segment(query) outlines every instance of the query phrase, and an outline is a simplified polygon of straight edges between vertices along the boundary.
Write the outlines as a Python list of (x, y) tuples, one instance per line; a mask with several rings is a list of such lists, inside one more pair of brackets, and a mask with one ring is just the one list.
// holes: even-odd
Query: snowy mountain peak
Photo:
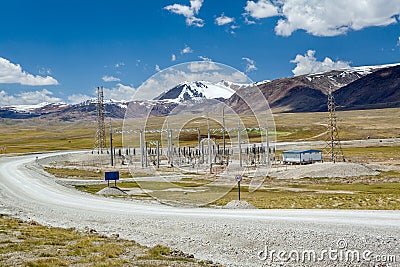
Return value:
[(335, 90), (345, 86), (365, 76), (381, 69), (393, 67), (400, 65), (400, 63), (396, 63), (394, 64), (379, 65), (371, 66), (367, 66), (351, 67), (337, 70), (333, 70), (326, 72), (314, 73), (303, 75), (298, 77), (308, 80), (308, 82), (321, 86)]
[(349, 69), (345, 69), (351, 71), (355, 71), (359, 73), (359, 74), (366, 75), (371, 73), (375, 71), (380, 69), (392, 67), (399, 66), (400, 64), (400, 63), (395, 63), (391, 64), (377, 65), (370, 66), (366, 66), (352, 67)]
[(17, 112), (23, 112), (28, 113), (33, 112), (39, 109), (43, 109), (47, 107), (48, 106), (60, 106), (67, 105), (66, 103), (62, 102), (52, 103), (46, 102), (42, 102), (42, 103), (31, 105), (22, 105), (6, 106), (3, 108), (7, 108), (10, 110)]
[(240, 89), (249, 88), (256, 86), (264, 85), (265, 84), (271, 82), (271, 80), (265, 80), (257, 82), (251, 83), (237, 83), (224, 80), (221, 80), (221, 81), (216, 84), (218, 85), (226, 87), (227, 87), (236, 91)]
[(206, 99), (216, 99), (220, 98), (227, 99), (235, 93), (235, 90), (223, 84), (219, 83), (214, 83), (203, 81), (195, 81), (193, 82), (184, 82), (165, 92), (159, 96), (154, 100), (167, 100), (171, 102), (182, 103), (182, 102), (191, 101), (197, 102)]

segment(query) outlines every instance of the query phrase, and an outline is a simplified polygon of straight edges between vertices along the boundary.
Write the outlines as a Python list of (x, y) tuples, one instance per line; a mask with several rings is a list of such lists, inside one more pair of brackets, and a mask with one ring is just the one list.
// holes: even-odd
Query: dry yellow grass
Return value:
[[(96, 126), (94, 121), (71, 122), (51, 121), (38, 119), (18, 120), (0, 119), (0, 126), (0, 147), (7, 147), (6, 153), (12, 153), (59, 150), (89, 149), (94, 147), (95, 132)], [(343, 140), (358, 139), (400, 137), (400, 108), (389, 109), (342, 111), (337, 113), (340, 136)], [(274, 114), (276, 129), (275, 133), (278, 141), (317, 140), (325, 140), (327, 113), (321, 112), (314, 113), (280, 113)], [(184, 123), (186, 128), (200, 128), (204, 138), (207, 132), (207, 119), (201, 119)], [(147, 120), (146, 129), (161, 129), (166, 117), (154, 117)], [(180, 135), (181, 145), (193, 144), (197, 143), (197, 133), (186, 136)], [(246, 127), (257, 127), (254, 117), (242, 114), (241, 118)], [(114, 145), (118, 147), (122, 146), (122, 134), (114, 134)], [(226, 116), (227, 125), (237, 125), (237, 117), (230, 115)], [(135, 128), (142, 119), (137, 119), (125, 123), (126, 128)], [(256, 141), (265, 133), (262, 132), (249, 132), (249, 137)], [(113, 129), (122, 129), (123, 120), (113, 119)], [(160, 134), (147, 134), (147, 140), (161, 140)], [(210, 120), (210, 128), (222, 128), (219, 124)], [(184, 117), (170, 118), (179, 122), (186, 122)], [(211, 137), (222, 139), (221, 133), (213, 133)], [(133, 138), (137, 143), (138, 135)], [(230, 138), (236, 138), (234, 133)], [(126, 134), (125, 138), (130, 137)], [(227, 138), (229, 143), (229, 135)]]
[(142, 246), (132, 241), (123, 240), (115, 237), (112, 238), (103, 236), (96, 233), (79, 233), (73, 229), (51, 228), (42, 226), (34, 222), (26, 222), (3, 215), (0, 215), (0, 266), (30, 266), (34, 267), (57, 266), (168, 266), (220, 266), (209, 262), (205, 262), (194, 259), (193, 256), (158, 245), (152, 248)]

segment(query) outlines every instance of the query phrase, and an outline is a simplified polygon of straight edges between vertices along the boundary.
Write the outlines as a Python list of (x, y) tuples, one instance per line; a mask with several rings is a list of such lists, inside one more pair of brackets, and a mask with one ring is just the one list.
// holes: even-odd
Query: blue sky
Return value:
[(312, 72), (349, 66), (374, 65), (400, 62), (399, 23), (400, 1), (394, 0), (275, 0), (234, 1), (230, 0), (165, 0), (143, 1), (117, 0), (112, 1), (42, 0), (15, 0), (2, 2), (2, 25), (0, 29), (0, 105), (33, 104), (48, 101), (78, 102), (88, 97), (93, 97), (96, 87), (101, 85), (105, 87), (106, 98), (126, 98), (159, 69), (164, 69), (183, 62), (202, 60), (210, 60), (231, 66), (245, 73), (254, 81), (280, 78)]

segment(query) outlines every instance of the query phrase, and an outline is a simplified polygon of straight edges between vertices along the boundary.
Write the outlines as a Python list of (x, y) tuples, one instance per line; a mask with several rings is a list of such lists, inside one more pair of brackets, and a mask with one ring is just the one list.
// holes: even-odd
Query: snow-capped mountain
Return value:
[(56, 103), (43, 102), (38, 104), (32, 105), (21, 105), (7, 106), (3, 107), (6, 108), (12, 111), (14, 111), (24, 113), (29, 113), (34, 112), (39, 109), (41, 109), (45, 107), (50, 105), (53, 106), (64, 106), (68, 104), (62, 102)]
[(186, 82), (182, 83), (167, 91), (158, 96), (155, 100), (167, 100), (171, 102), (179, 103), (188, 102), (197, 102), (201, 101), (205, 99), (226, 99), (232, 96), (235, 92), (235, 90), (227, 86), (222, 83), (218, 83), (214, 84), (209, 82), (203, 81), (196, 81), (194, 82)]
[(353, 67), (344, 70), (353, 71), (355, 71), (359, 73), (360, 74), (365, 75), (373, 73), (373, 72), (381, 69), (393, 67), (398, 66), (400, 65), (400, 63), (395, 63), (391, 64), (378, 65), (366, 66)]
[[(288, 78), (283, 78), (257, 85), (272, 109), (276, 112), (303, 112), (326, 111), (327, 107), (327, 94), (331, 91), (335, 96), (337, 104), (343, 109), (393, 107), (400, 106), (400, 102), (398, 96), (398, 90), (400, 82), (400, 63), (394, 64), (371, 66), (365, 66), (297, 76)], [(262, 110), (265, 106), (251, 90), (244, 90), (240, 89), (240, 94), (235, 94), (225, 102), (228, 105), (240, 113), (248, 112), (250, 108), (242, 99), (243, 95), (249, 104), (251, 102), (251, 110)]]
[(253, 83), (236, 83), (228, 81), (223, 80), (217, 83), (217, 85), (227, 87), (236, 91), (241, 89), (250, 88), (256, 86), (257, 86), (271, 82), (270, 80), (265, 80)]
[[(93, 98), (76, 104), (67, 104), (62, 102), (56, 103), (51, 103), (45, 102), (35, 105), (20, 105), (0, 107), (0, 118), (5, 118), (20, 119), (37, 117), (56, 118), (63, 120), (72, 120), (87, 117), (96, 116), (97, 100)], [(126, 101), (104, 100), (105, 111), (109, 113), (111, 117), (118, 117), (123, 118), (128, 104)]]
[(295, 78), (308, 80), (308, 82), (312, 83), (322, 88), (322, 91), (332, 90), (334, 91), (351, 83), (357, 80), (378, 70), (392, 67), (399, 66), (400, 63), (396, 63), (394, 64), (390, 64), (370, 66), (365, 66), (353, 67), (325, 72), (315, 73), (293, 77)]
[[(165, 116), (180, 107), (198, 112), (211, 111), (215, 102), (209, 99), (216, 99), (223, 102), (240, 113), (249, 111), (249, 106), (242, 100), (243, 96), (252, 106), (252, 110), (261, 110), (265, 108), (264, 102), (259, 100), (252, 90), (258, 88), (263, 94), (273, 109), (278, 112), (288, 111), (293, 112), (301, 112), (324, 111), (326, 107), (326, 94), (330, 91), (334, 92), (338, 104), (347, 109), (363, 107), (395, 107), (400, 106), (398, 91), (400, 80), (400, 63), (384, 65), (355, 67), (351, 68), (278, 79), (271, 81), (267, 80), (255, 83), (241, 84), (223, 80), (217, 83), (201, 81), (185, 82), (167, 90), (156, 98), (152, 100), (123, 101), (109, 100), (104, 101), (106, 116), (118, 118), (124, 118), (128, 105), (130, 112), (140, 117), (144, 117), (148, 115)], [(55, 103), (42, 103), (35, 105), (17, 105), (0, 107), (0, 118), (23, 119), (36, 117), (71, 121), (86, 118), (94, 119), (96, 117), (97, 99), (93, 98), (77, 104)]]

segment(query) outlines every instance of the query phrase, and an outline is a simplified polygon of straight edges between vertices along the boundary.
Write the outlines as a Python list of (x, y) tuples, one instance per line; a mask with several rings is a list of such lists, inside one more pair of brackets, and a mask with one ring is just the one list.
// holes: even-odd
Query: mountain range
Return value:
[[(386, 65), (362, 67), (311, 74), (279, 79), (259, 85), (258, 88), (267, 100), (271, 108), (275, 112), (306, 112), (327, 111), (327, 95), (330, 90), (334, 97), (339, 110), (393, 107), (400, 107), (400, 64)], [(241, 89), (225, 102), (239, 113), (249, 112), (250, 109), (242, 99), (246, 99), (248, 103), (251, 103), (251, 109), (256, 111), (261, 109), (265, 106), (251, 90), (245, 90)]]
[[(155, 116), (165, 116), (178, 107), (190, 106), (196, 112), (212, 112), (212, 106), (217, 102), (223, 102), (239, 113), (247, 113), (251, 110), (256, 111), (265, 109), (265, 101), (260, 101), (259, 96), (254, 90), (260, 90), (274, 112), (314, 112), (327, 110), (327, 93), (332, 92), (339, 110), (362, 109), (400, 107), (400, 64), (360, 67), (311, 74), (260, 82), (253, 84), (242, 84), (223, 81), (212, 83), (203, 81), (187, 82), (182, 83), (164, 92), (154, 99), (142, 101), (121, 101), (107, 100), (104, 105), (107, 117), (124, 118), (127, 108), (138, 117), (144, 117), (149, 114)], [(85, 117), (90, 118), (96, 116), (96, 108), (97, 104), (95, 98), (78, 104), (54, 103), (42, 103), (38, 105), (25, 105), (0, 107), (0, 118), (22, 119), (36, 117), (71, 121)], [(243, 100), (251, 104), (251, 109)]]

